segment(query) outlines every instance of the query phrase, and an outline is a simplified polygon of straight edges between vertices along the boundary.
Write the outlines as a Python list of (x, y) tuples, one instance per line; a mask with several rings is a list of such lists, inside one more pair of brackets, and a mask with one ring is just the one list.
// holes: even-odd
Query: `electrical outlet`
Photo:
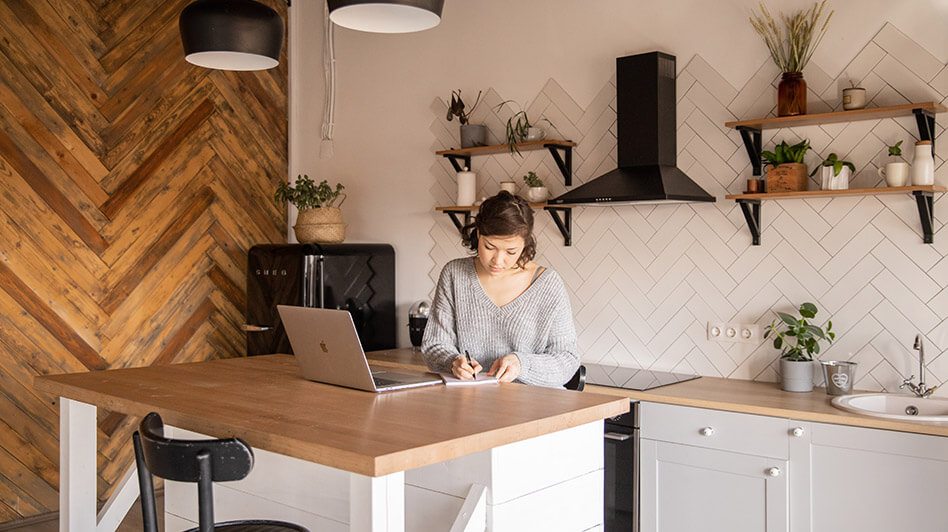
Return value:
[(746, 324), (723, 322), (708, 322), (707, 331), (707, 336), (709, 341), (744, 343), (759, 343), (761, 335), (760, 326), (756, 324)]

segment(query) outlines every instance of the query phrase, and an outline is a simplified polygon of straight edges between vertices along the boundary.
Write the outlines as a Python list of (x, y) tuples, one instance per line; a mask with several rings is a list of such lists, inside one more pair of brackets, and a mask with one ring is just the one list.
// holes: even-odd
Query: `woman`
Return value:
[(474, 221), (462, 229), (463, 243), (477, 254), (472, 257), (456, 259), (446, 264), (441, 273), (422, 343), (422, 355), (430, 370), (452, 374), (459, 379), (472, 379), (485, 367), (491, 368), (486, 372), (504, 382), (516, 381), (527, 384), (558, 387), (569, 381), (580, 365), (580, 359), (576, 352), (576, 335), (568, 296), (562, 281), (556, 273), (533, 262), (536, 251), (532, 210), (524, 198), (503, 191), (484, 201)]

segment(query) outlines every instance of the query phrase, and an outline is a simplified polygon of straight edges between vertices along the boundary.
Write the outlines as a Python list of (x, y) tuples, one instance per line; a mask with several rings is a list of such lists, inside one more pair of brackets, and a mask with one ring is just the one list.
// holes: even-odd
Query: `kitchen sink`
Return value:
[(835, 407), (852, 412), (876, 417), (909, 421), (936, 421), (948, 422), (948, 398), (920, 398), (913, 395), (885, 393), (869, 393), (865, 394), (846, 395), (836, 397), (831, 401)]

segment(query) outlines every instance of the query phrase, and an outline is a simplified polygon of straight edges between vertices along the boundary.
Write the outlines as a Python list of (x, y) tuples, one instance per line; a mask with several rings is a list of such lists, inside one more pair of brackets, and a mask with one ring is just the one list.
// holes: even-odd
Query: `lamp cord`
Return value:
[(320, 150), (321, 158), (328, 158), (332, 156), (333, 150), (332, 142), (334, 125), (335, 84), (334, 24), (330, 23), (328, 3), (324, 3), (324, 54), (323, 54), (326, 91), (322, 129), (322, 140)]

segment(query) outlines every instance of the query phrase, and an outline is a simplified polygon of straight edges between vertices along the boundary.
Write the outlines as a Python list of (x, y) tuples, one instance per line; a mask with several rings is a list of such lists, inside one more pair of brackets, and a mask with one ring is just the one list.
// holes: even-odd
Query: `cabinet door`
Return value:
[[(864, 532), (903, 530), (917, 526), (925, 530), (948, 530), (948, 449), (948, 439), (941, 437), (817, 423), (799, 423), (809, 436), (791, 444), (791, 462), (796, 473), (806, 471), (809, 475), (808, 490), (796, 483), (806, 480), (804, 475), (799, 479), (793, 478), (792, 516), (796, 522), (793, 526), (794, 531), (829, 532), (843, 530), (857, 530)], [(809, 512), (808, 522), (803, 523), (795, 518), (806, 519)]]
[(640, 472), (641, 476), (640, 513), (642, 532), (691, 532), (703, 530), (738, 532), (788, 532), (787, 460), (783, 460), (646, 439), (642, 439), (640, 445)]

